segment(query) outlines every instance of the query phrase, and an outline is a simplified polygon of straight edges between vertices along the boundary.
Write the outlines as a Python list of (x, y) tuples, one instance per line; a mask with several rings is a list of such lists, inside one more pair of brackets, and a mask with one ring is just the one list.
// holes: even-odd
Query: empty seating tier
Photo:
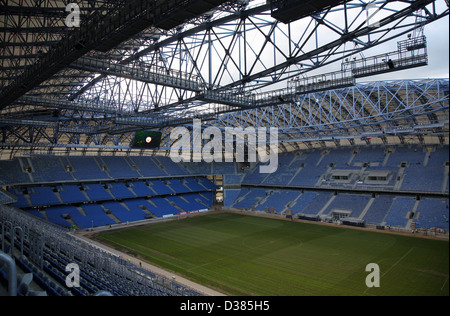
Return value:
[(9, 189), (9, 193), (16, 198), (10, 200), (16, 207), (24, 210), (30, 214), (58, 225), (66, 227), (78, 227), (82, 229), (140, 221), (157, 217), (165, 217), (184, 213), (211, 209), (213, 202), (211, 194), (217, 188), (211, 181), (203, 177), (175, 179), (125, 181), (113, 181), (98, 183), (88, 183), (53, 185), (21, 186)]

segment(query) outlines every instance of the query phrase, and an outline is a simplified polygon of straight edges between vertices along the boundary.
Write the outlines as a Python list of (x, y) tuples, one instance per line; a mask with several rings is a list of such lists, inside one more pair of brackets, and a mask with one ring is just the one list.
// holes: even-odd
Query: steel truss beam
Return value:
[(199, 92), (201, 91), (200, 82), (196, 76), (178, 71), (168, 69), (153, 67), (150, 65), (140, 65), (132, 67), (93, 58), (82, 57), (70, 65), (70, 67), (81, 70), (99, 73), (105, 75), (110, 75), (134, 80), (152, 84), (161, 85), (169, 87), (193, 91)]
[[(367, 18), (369, 1), (351, 1), (346, 4), (286, 25), (271, 18), (270, 6), (262, 5), (242, 10), (222, 10), (205, 22), (186, 25), (185, 29), (161, 33), (161, 37), (152, 39), (155, 43), (142, 47), (132, 43), (144, 43), (129, 36), (130, 41), (107, 53), (91, 52), (89, 58), (103, 63), (94, 67), (99, 76), (83, 70), (65, 68), (78, 63), (79, 68), (86, 67), (86, 59), (70, 58), (64, 54), (64, 69), (31, 90), (26, 98), (21, 98), (3, 111), (0, 121), (14, 118), (14, 114), (32, 110), (36, 107), (61, 110), (55, 117), (38, 119), (59, 123), (52, 129), (67, 128), (64, 133), (48, 132), (56, 140), (55, 144), (101, 143), (100, 139), (116, 145), (118, 139), (129, 140), (132, 131), (147, 128), (168, 128), (180, 124), (188, 124), (195, 118), (211, 121), (220, 120), (223, 114), (238, 112), (252, 118), (262, 115), (266, 123), (277, 122), (287, 134), (290, 126), (303, 137), (309, 133), (314, 137), (322, 133), (327, 135), (358, 131), (358, 135), (371, 130), (372, 126), (388, 124), (389, 120), (401, 128), (425, 116), (432, 118), (443, 110), (420, 112), (419, 108), (409, 107), (404, 111), (398, 110), (385, 117), (375, 106), (371, 107), (360, 98), (341, 107), (341, 112), (334, 113), (335, 108), (319, 107), (320, 99), (313, 99), (310, 89), (302, 92), (286, 92), (286, 82), (296, 78), (303, 80), (321, 77), (320, 69), (327, 66), (327, 71), (340, 71), (346, 59), (361, 61), (363, 52), (383, 44), (387, 53), (392, 52), (391, 42), (411, 33), (419, 33), (424, 26), (448, 15), (448, 6), (439, 0), (396, 1), (386, 0), (375, 2), (378, 10), (370, 17), (380, 23), (370, 24)], [(126, 77), (125, 73), (132, 70), (145, 71), (144, 65), (151, 65), (168, 73), (187, 74), (198, 81), (203, 90), (188, 89), (181, 85), (170, 86), (160, 81), (139, 80), (136, 74)], [(17, 126), (11, 125), (2, 127), (5, 142), (14, 143), (18, 134), (23, 138), (19, 141), (32, 144), (37, 138), (27, 138), (24, 129), (34, 129), (19, 122)], [(349, 93), (340, 99), (334, 96), (334, 102), (349, 102), (354, 97)], [(2, 102), (12, 98), (4, 88)], [(262, 106), (262, 109), (245, 112), (239, 111)], [(373, 103), (375, 94), (368, 94)], [(112, 40), (117, 41), (116, 35), (111, 34)], [(85, 37), (77, 37), (77, 44)], [(85, 34), (88, 41), (93, 38)], [(38, 124), (33, 128), (44, 128)], [(18, 77), (17, 83), (25, 78)], [(291, 115), (298, 115), (295, 121)], [(332, 87), (328, 86), (314, 92)]]
[(414, 134), (432, 130), (442, 129), (448, 132), (449, 114), (449, 79), (437, 79), (435, 80), (412, 80), (358, 84), (352, 87), (313, 93), (300, 96), (294, 104), (273, 106), (264, 108), (231, 113), (221, 116), (214, 124), (220, 126), (236, 126), (247, 127), (254, 126), (277, 127), (282, 135), (291, 135), (292, 139), (284, 140), (294, 142), (322, 137), (331, 138), (360, 137), (378, 137), (383, 135), (402, 134)]
[[(98, 96), (107, 100), (114, 98), (115, 104), (133, 104), (128, 110), (137, 116), (158, 114), (151, 112), (190, 108), (200, 113), (204, 103), (217, 104), (217, 114), (221, 113), (220, 106), (225, 105), (239, 109), (254, 106), (253, 101), (247, 96), (268, 91), (291, 79), (299, 77), (304, 79), (320, 77), (319, 69), (327, 66), (339, 73), (345, 59), (356, 58), (359, 63), (364, 51), (382, 44), (389, 45), (390, 41), (421, 29), (427, 24), (448, 15), (448, 9), (439, 12), (428, 9), (427, 4), (434, 1), (416, 1), (409, 3), (387, 0), (379, 3), (380, 22), (376, 26), (368, 25), (367, 19), (367, 3), (356, 1), (300, 21), (285, 25), (270, 18), (270, 6), (266, 5), (230, 14), (224, 17), (200, 25), (162, 40), (138, 52), (122, 63), (145, 62), (161, 68), (174, 69), (198, 76), (206, 89), (203, 93), (197, 94), (148, 84), (137, 86), (129, 93), (111, 93), (113, 87), (132, 85), (131, 80), (120, 80), (105, 76), (97, 77), (82, 89), (73, 94), (72, 98), (81, 97), (89, 99)], [(427, 64), (427, 55), (420, 59), (411, 57), (412, 62), (404, 57), (398, 70)], [(373, 63), (383, 71), (380, 60), (398, 52), (396, 48), (388, 48), (384, 57), (374, 56)], [(351, 76), (341, 80), (346, 86), (355, 82)], [(321, 89), (333, 89), (337, 86), (328, 86)]]
[(45, 107), (57, 109), (61, 109), (82, 111), (99, 114), (118, 114), (118, 111), (114, 108), (108, 105), (79, 102), (74, 102), (55, 99), (44, 98), (31, 96), (23, 96), (16, 104), (21, 104), (32, 105), (38, 107)]
[(20, 78), (0, 92), (0, 110), (7, 106), (38, 85), (65, 68), (88, 52), (94, 49), (106, 52), (133, 36), (151, 26), (166, 28), (172, 28), (186, 21), (210, 10), (227, 1), (219, 0), (212, 0), (208, 1), (194, 0), (147, 1), (131, 0), (122, 5), (120, 3), (104, 17), (90, 16), (79, 29), (72, 32), (61, 41), (59, 46), (53, 48), (35, 64), (30, 66)]
[[(42, 122), (24, 119), (14, 121), (6, 118), (0, 119), (0, 128), (3, 132), (3, 148), (13, 143), (24, 144), (28, 147), (35, 143), (52, 144), (60, 146), (61, 144), (76, 145), (90, 143), (100, 147), (104, 141), (110, 146), (118, 146), (127, 147), (131, 141), (135, 130), (160, 128), (167, 131), (167, 138), (172, 127), (183, 125), (190, 126), (195, 118), (203, 119), (203, 127), (214, 126), (221, 128), (232, 127), (279, 127), (280, 143), (306, 142), (319, 140), (326, 141), (337, 139), (386, 137), (394, 135), (448, 135), (449, 113), (449, 81), (441, 79), (433, 80), (412, 80), (358, 84), (353, 87), (319, 92), (298, 96), (295, 103), (274, 106), (229, 113), (216, 118), (193, 116), (166, 117), (158, 121), (142, 118), (112, 117), (108, 120), (80, 118), (77, 124), (72, 121)], [(166, 139), (162, 142), (167, 145), (170, 141)]]
[[(69, 13), (65, 11), (68, 1), (64, 0), (22, 0), (18, 1), (10, 0), (2, 0), (0, 4), (0, 54), (3, 58), (0, 62), (0, 78), (9, 80), (0, 84), (0, 90), (13, 83), (18, 75), (22, 75), (24, 71), (6, 71), (5, 69), (9, 67), (30, 67), (39, 61), (50, 49), (52, 45), (60, 42), (63, 37), (67, 36), (73, 30), (65, 25), (65, 19)], [(82, 0), (76, 2), (80, 9), (80, 14), (83, 19), (88, 16), (97, 15), (102, 15), (112, 7), (117, 4), (117, 1), (111, 0)]]

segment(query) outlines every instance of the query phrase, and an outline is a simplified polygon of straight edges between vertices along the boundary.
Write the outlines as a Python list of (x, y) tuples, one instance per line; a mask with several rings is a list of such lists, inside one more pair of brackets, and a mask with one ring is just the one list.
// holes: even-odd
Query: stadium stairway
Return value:
[(366, 215), (369, 211), (374, 203), (376, 199), (375, 197), (372, 197), (364, 209), (358, 217), (358, 219), (362, 220)]

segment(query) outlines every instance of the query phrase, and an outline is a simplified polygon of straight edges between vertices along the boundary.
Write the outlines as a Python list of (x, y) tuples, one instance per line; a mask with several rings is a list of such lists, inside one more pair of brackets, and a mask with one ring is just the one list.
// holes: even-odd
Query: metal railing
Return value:
[(6, 254), (2, 252), (0, 252), (0, 264), (3, 264), (6, 268), (7, 272), (8, 284), (8, 290), (9, 296), (17, 296), (17, 271), (16, 264), (13, 258)]
[(149, 83), (160, 84), (166, 86), (185, 89), (199, 92), (201, 89), (201, 82), (200, 77), (172, 69), (168, 69), (160, 66), (154, 65), (144, 64), (137, 67), (126, 66), (118, 63), (112, 63), (108, 60), (103, 60), (95, 58), (83, 57), (71, 64), (71, 67), (78, 69), (97, 72), (105, 74), (112, 74), (118, 76), (137, 80)]
[(359, 78), (388, 72), (402, 70), (427, 65), (428, 63), (427, 43), (426, 38), (423, 36), (421, 37), (398, 42), (398, 50), (396, 51), (360, 59), (355, 58), (352, 60), (347, 59), (342, 65), (342, 71), (345, 72), (350, 71), (355, 78)]
[[(109, 275), (121, 278), (121, 280), (132, 280), (134, 284), (140, 284), (140, 292), (151, 293), (158, 291), (167, 295), (186, 295), (194, 296), (203, 295), (192, 288), (179, 284), (167, 277), (139, 267), (116, 254), (114, 254), (87, 242), (68, 232), (53, 225), (6, 206), (0, 205), (0, 223), (8, 223), (11, 229), (5, 229), (8, 233), (8, 239), (12, 240), (16, 230), (13, 231), (13, 227), (21, 227), (25, 233), (26, 240), (30, 240), (31, 233), (35, 234), (42, 243), (42, 251), (37, 251), (36, 256), (44, 260), (49, 253), (62, 256), (69, 260), (80, 263), (80, 267), (93, 267), (102, 276)], [(10, 286), (11, 292), (17, 293), (17, 277), (7, 279), (16, 281)], [(109, 292), (97, 292), (96, 295), (109, 295)], [(12, 275), (16, 275), (15, 271), (11, 270)], [(33, 261), (36, 265), (36, 257)], [(11, 242), (13, 248), (15, 244)]]

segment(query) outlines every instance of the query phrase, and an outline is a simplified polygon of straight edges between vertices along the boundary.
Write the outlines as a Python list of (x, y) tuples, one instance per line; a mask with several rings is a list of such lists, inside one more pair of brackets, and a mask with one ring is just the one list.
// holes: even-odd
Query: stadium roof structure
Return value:
[[(68, 153), (86, 154), (90, 152), (135, 153), (130, 147), (135, 131), (158, 130), (163, 132), (162, 150), (170, 148), (170, 131), (177, 126), (191, 126), (193, 119), (201, 119), (205, 126), (255, 126), (276, 127), (280, 129), (280, 148), (287, 151), (316, 145), (372, 143), (394, 144), (406, 142), (410, 139), (422, 143), (448, 143), (449, 79), (406, 80), (362, 83), (374, 75), (427, 66), (428, 62), (428, 46), (424, 31), (425, 26), (447, 16), (449, 12), (448, 0), (379, 1), (229, 0), (173, 0), (169, 1), (105, 0), (76, 0), (79, 11), (66, 11), (72, 1), (52, 0), (1, 0), (0, 5), (0, 119), (2, 158), (22, 153)], [(78, 13), (81, 23), (79, 27), (69, 25), (66, 18)]]

